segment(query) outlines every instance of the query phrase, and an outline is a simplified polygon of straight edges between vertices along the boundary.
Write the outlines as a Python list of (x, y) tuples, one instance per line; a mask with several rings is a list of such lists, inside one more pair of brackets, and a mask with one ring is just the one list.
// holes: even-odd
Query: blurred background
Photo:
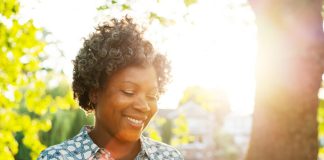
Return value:
[[(133, 17), (139, 23), (147, 28), (145, 37), (153, 42), (157, 50), (167, 55), (172, 62), (173, 78), (167, 92), (161, 98), (159, 105), (159, 112), (144, 133), (152, 138), (172, 145), (178, 148), (187, 159), (197, 159), (238, 160), (243, 159), (249, 141), (253, 112), (255, 88), (256, 31), (255, 17), (246, 0), (213, 1), (209, 0), (161, 0), (149, 1), (139, 0), (135, 1), (127, 0), (23, 0), (0, 0), (0, 137), (0, 159), (36, 159), (42, 149), (61, 142), (76, 135), (84, 124), (93, 124), (93, 115), (87, 115), (81, 110), (73, 99), (71, 87), (73, 65), (72, 62), (82, 44), (83, 38), (93, 31), (97, 24), (113, 17), (119, 18), (127, 14)], [(319, 91), (320, 104), (318, 115), (319, 129), (320, 155), (324, 154), (324, 88)]]

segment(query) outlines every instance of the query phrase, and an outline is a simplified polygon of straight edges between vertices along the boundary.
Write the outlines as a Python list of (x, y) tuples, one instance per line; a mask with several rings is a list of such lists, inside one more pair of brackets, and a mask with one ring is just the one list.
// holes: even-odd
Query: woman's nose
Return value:
[(139, 97), (138, 96), (134, 105), (134, 108), (143, 112), (147, 112), (151, 110), (150, 106), (148, 102), (145, 98), (146, 97), (140, 96)]

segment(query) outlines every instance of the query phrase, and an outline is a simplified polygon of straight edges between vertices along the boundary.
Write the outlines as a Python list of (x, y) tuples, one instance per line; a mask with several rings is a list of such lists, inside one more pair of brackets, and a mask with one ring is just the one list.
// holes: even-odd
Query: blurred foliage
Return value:
[(153, 120), (151, 121), (149, 126), (145, 129), (145, 132), (146, 136), (147, 136), (157, 141), (161, 141), (160, 142), (164, 139), (162, 139), (162, 135), (160, 134), (159, 129), (165, 122), (165, 118), (155, 116)]
[(174, 126), (172, 128), (172, 132), (174, 135), (171, 140), (171, 145), (178, 146), (183, 144), (187, 144), (195, 139), (194, 138), (194, 137), (190, 135), (188, 124), (186, 118), (186, 116), (182, 114), (181, 114), (175, 119), (174, 120)]
[(174, 134), (172, 132), (173, 125), (173, 121), (169, 119), (165, 119), (164, 123), (161, 125), (160, 130), (162, 140), (164, 143), (171, 144), (171, 141)]
[(320, 99), (319, 104), (318, 113), (318, 117), (317, 117), (319, 124), (319, 136), (324, 136), (324, 100), (322, 99)]
[(183, 97), (181, 98), (179, 106), (183, 105), (184, 104), (189, 101), (191, 101), (199, 105), (203, 108), (210, 112), (213, 112), (216, 119), (216, 123), (219, 125), (222, 125), (225, 117), (230, 112), (229, 103), (228, 99), (224, 91), (218, 90), (219, 91), (207, 89), (199, 86), (192, 86), (187, 88), (184, 92)]
[(19, 8), (19, 2), (15, 0), (2, 0), (0, 4), (0, 14), (5, 17), (8, 18), (12, 17), (11, 16), (16, 14), (17, 12), (18, 14)]
[[(77, 134), (84, 125), (93, 125), (94, 120), (92, 114), (86, 115), (86, 114), (83, 110), (78, 108), (62, 109), (62, 106), (60, 110), (55, 111), (55, 114), (51, 117), (52, 127), (48, 132), (41, 132), (40, 137), (41, 141), (44, 145), (49, 146), (57, 144), (62, 142), (63, 141), (73, 137)], [(52, 88), (47, 90), (48, 94), (55, 98), (58, 97), (62, 97), (68, 92), (72, 89), (68, 81), (64, 80), (60, 80), (60, 81), (56, 86)], [(49, 80), (53, 79), (55, 75), (53, 74), (50, 77)]]
[(0, 17), (2, 21), (0, 23), (0, 73), (0, 121), (2, 122), (0, 125), (0, 159), (15, 159), (15, 156), (19, 156), (22, 148), (27, 148), (29, 155), (24, 155), (24, 159), (35, 159), (45, 147), (40, 141), (38, 132), (50, 130), (51, 126), (50, 115), (56, 111), (56, 108), (68, 109), (72, 106), (75, 106), (71, 92), (66, 92), (64, 96), (53, 97), (46, 92), (46, 82), (42, 73), (46, 73), (41, 66), (41, 57), (45, 54), (43, 50), (46, 44), (38, 38), (42, 31), (41, 29), (35, 27), (32, 20), (24, 22), (20, 21), (17, 17), (19, 9), (19, 2), (16, 0), (2, 0), (0, 4)]
[(111, 0), (107, 1), (106, 0), (105, 4), (101, 5), (98, 7), (97, 8), (98, 11), (103, 11), (108, 9), (117, 8), (118, 8), (118, 10), (122, 11), (129, 10), (131, 9), (130, 4), (130, 2), (120, 3), (119, 3), (115, 0), (113, 0), (109, 1)]
[(61, 143), (62, 142), (75, 136), (81, 129), (84, 125), (93, 125), (94, 119), (93, 120), (93, 115), (88, 115), (87, 117), (85, 113), (82, 109), (78, 109), (76, 110), (59, 110), (55, 115), (52, 120), (53, 125), (51, 129), (47, 132), (42, 132), (40, 135), (41, 142), (46, 145), (49, 146)]
[(183, 144), (187, 144), (191, 142), (194, 138), (194, 137), (190, 135), (187, 121), (185, 115), (180, 115), (176, 118), (171, 120), (164, 117), (156, 116), (152, 121), (148, 127), (146, 128), (145, 133), (146, 135), (155, 140), (169, 144), (174, 146), (178, 146)]
[(240, 148), (235, 144), (234, 137), (231, 135), (221, 130), (217, 130), (214, 135), (215, 146), (215, 155), (216, 159), (236, 160), (238, 160), (240, 155)]
[(197, 3), (198, 0), (184, 0), (184, 2), (187, 7), (196, 3)]
[(159, 23), (165, 26), (171, 25), (175, 24), (175, 21), (171, 19), (166, 18), (162, 16), (161, 16), (154, 12), (150, 12), (150, 14), (148, 16), (149, 21), (151, 22), (155, 20), (159, 21)]
[[(114, 0), (108, 0), (103, 2), (105, 3), (97, 7), (98, 12), (99, 11), (120, 10), (118, 11), (124, 15), (128, 14), (133, 10), (132, 5), (136, 2), (132, 1), (119, 1), (121, 2)], [(162, 15), (156, 11), (148, 9), (149, 10), (141, 10), (141, 11), (143, 15), (141, 15), (147, 19), (149, 23), (152, 23), (154, 21), (158, 21), (160, 25), (165, 26), (175, 25), (176, 21), (174, 18), (166, 17)], [(196, 3), (197, 3), (198, 0), (183, 0), (183, 4), (187, 7), (188, 7)], [(157, 0), (153, 3), (155, 3), (158, 5), (162, 2), (159, 0)], [(184, 13), (184, 15), (182, 16), (184, 16), (188, 13)]]
[[(195, 103), (207, 111), (207, 113), (212, 115), (215, 121), (209, 124), (211, 128), (214, 124), (216, 127), (212, 132), (213, 138), (213, 145), (208, 147), (215, 147), (214, 158), (216, 159), (237, 160), (243, 153), (241, 148), (235, 143), (233, 135), (230, 134), (223, 131), (222, 126), (223, 128), (225, 118), (228, 114), (230, 112), (229, 103), (228, 99), (225, 93), (221, 90), (214, 90), (208, 89), (198, 86), (193, 86), (187, 88), (184, 92), (182, 99), (180, 101), (180, 106), (185, 107), (185, 104), (190, 101)], [(201, 136), (207, 136), (205, 135), (197, 135), (198, 137), (191, 136), (189, 141), (201, 141)], [(209, 115), (204, 116), (207, 118)], [(187, 115), (183, 115), (184, 118)], [(183, 129), (186, 130), (188, 129)]]
[(319, 157), (323, 157), (324, 159), (324, 100), (322, 99), (321, 98), (319, 102), (318, 113), (317, 119), (318, 121), (318, 129), (319, 145)]
[(183, 96), (180, 101), (180, 106), (184, 104), (189, 101), (192, 101), (199, 105), (205, 109), (209, 111), (212, 111), (214, 106), (213, 104), (215, 100), (215, 95), (213, 91), (205, 89), (199, 86), (192, 86), (187, 88), (186, 88), (185, 92), (184, 90)]
[[(318, 153), (319, 157), (324, 158), (324, 99), (319, 99), (318, 114), (317, 113), (318, 129), (319, 146), (319, 151)], [(321, 86), (322, 90), (324, 87), (324, 81), (323, 79)]]
[[(207, 147), (211, 148), (215, 148), (214, 158), (218, 159), (235, 160), (239, 159), (240, 156), (242, 156), (242, 149), (235, 143), (233, 135), (227, 133), (222, 130), (223, 121), (229, 110), (228, 100), (224, 94), (224, 92), (205, 89), (201, 87), (197, 86), (192, 86), (194, 87), (189, 87), (184, 91), (183, 96), (180, 102), (177, 110), (170, 110), (166, 112), (162, 115), (158, 114), (156, 118), (152, 121), (146, 131), (147, 135), (156, 140), (161, 141), (168, 144), (179, 147), (187, 145), (193, 143), (202, 143), (197, 141), (207, 137), (198, 137), (200, 136), (209, 136), (207, 135), (193, 135), (190, 131), (188, 123), (188, 119), (194, 117), (188, 117), (187, 112), (183, 112), (181, 107), (186, 107), (185, 104), (191, 101), (199, 105), (202, 109), (207, 111), (208, 114), (212, 114), (215, 118), (217, 122), (210, 122), (217, 125), (217, 128), (214, 130), (212, 140), (213, 140), (212, 145)], [(218, 114), (222, 115), (217, 118)], [(170, 117), (166, 115), (173, 115)], [(206, 119), (207, 117), (210, 115), (206, 115)]]

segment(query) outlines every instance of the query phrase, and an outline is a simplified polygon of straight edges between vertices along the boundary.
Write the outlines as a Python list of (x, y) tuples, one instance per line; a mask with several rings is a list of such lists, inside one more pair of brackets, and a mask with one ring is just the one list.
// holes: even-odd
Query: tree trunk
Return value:
[(252, 131), (248, 152), (246, 156), (246, 160), (316, 160), (318, 152), (317, 121), (318, 91), (320, 87), (322, 74), (324, 69), (323, 60), (324, 34), (323, 34), (321, 13), (322, 5), (322, 0), (250, 0), (250, 3), (255, 13), (258, 30), (258, 50), (256, 78), (256, 88), (255, 107)]

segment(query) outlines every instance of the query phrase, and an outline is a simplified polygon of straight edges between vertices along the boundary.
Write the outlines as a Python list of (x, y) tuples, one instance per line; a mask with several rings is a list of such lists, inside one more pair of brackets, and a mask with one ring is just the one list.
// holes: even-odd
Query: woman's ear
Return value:
[(91, 89), (89, 93), (89, 95), (90, 103), (95, 104), (97, 104), (98, 98), (98, 90), (96, 89)]

